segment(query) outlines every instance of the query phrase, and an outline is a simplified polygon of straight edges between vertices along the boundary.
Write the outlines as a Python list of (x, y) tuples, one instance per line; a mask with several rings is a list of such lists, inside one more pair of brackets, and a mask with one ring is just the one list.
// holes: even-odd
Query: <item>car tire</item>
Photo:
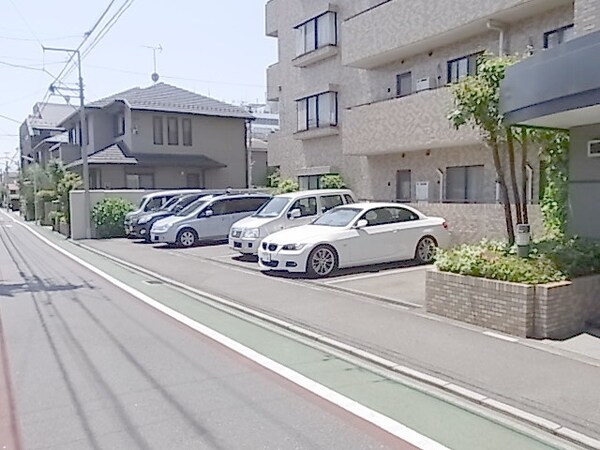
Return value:
[(192, 228), (186, 228), (182, 230), (177, 234), (176, 242), (177, 246), (187, 248), (191, 247), (197, 243), (198, 239), (198, 235)]
[(334, 248), (328, 245), (319, 245), (312, 250), (309, 255), (307, 261), (306, 273), (311, 278), (320, 278), (329, 276), (337, 269), (338, 263), (338, 255)]
[(421, 264), (430, 264), (434, 260), (436, 251), (438, 246), (437, 241), (431, 236), (425, 236), (419, 240), (415, 250), (415, 261)]

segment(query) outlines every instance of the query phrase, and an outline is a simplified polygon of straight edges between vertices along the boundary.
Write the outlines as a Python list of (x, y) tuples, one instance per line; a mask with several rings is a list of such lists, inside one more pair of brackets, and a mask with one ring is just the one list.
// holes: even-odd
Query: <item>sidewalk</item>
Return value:
[[(596, 439), (600, 439), (600, 361), (589, 358), (577, 358), (536, 348), (541, 343), (504, 340), (493, 334), (487, 336), (484, 329), (463, 326), (416, 311), (403, 309), (287, 279), (280, 279), (253, 272), (232, 268), (171, 251), (107, 240), (81, 242), (86, 245), (195, 288), (236, 302), (331, 337), (402, 365), (451, 382), (491, 399), (502, 402)], [(63, 241), (63, 245), (73, 248), (73, 244)]]

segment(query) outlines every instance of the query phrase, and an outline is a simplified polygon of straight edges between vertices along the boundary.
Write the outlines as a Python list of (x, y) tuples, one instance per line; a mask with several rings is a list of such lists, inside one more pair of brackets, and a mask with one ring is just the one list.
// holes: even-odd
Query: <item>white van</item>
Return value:
[(161, 219), (154, 223), (150, 231), (151, 243), (160, 243), (175, 244), (182, 247), (190, 247), (202, 240), (211, 240), (226, 239), (233, 223), (255, 212), (272, 198), (269, 194), (228, 194), (224, 195), (202, 197), (184, 209), (172, 216)]
[(322, 189), (303, 191), (278, 195), (273, 198), (254, 214), (239, 221), (233, 225), (229, 234), (229, 247), (243, 254), (256, 255), (261, 241), (270, 234), (280, 230), (307, 224), (329, 210), (337, 206), (356, 202), (356, 198), (352, 191), (347, 189)]

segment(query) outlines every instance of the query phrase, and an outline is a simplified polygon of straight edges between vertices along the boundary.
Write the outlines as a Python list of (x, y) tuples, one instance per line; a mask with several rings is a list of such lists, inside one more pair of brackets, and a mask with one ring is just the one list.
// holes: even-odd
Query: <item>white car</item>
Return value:
[(352, 191), (345, 189), (318, 189), (282, 194), (275, 196), (260, 209), (251, 216), (245, 218), (235, 223), (232, 227), (229, 234), (229, 247), (243, 254), (256, 255), (261, 240), (265, 237), (274, 232), (307, 224), (334, 207), (346, 204), (355, 203), (356, 199)]
[(272, 270), (306, 273), (312, 277), (321, 277), (328, 276), (338, 268), (358, 266), (404, 260), (416, 259), (419, 263), (430, 263), (434, 258), (436, 247), (446, 248), (451, 240), (446, 221), (442, 218), (426, 216), (410, 206), (394, 203), (359, 203), (336, 207), (323, 215), (310, 224), (277, 232), (265, 238), (261, 243), (258, 254), (260, 268), (265, 271)]

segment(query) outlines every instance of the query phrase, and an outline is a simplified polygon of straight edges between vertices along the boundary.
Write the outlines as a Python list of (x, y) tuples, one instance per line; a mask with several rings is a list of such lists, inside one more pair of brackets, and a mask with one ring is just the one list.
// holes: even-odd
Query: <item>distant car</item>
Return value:
[(450, 234), (446, 221), (442, 218), (426, 216), (410, 206), (394, 203), (359, 203), (359, 204), (339, 206), (329, 211), (310, 224), (277, 232), (265, 238), (262, 242), (258, 253), (261, 270), (278, 270), (305, 273), (312, 277), (326, 277), (339, 268), (414, 259), (421, 263), (431, 263), (437, 247), (447, 247), (450, 241)]
[(218, 240), (227, 238), (230, 229), (233, 223), (253, 213), (272, 197), (265, 194), (228, 194), (212, 197), (208, 200), (201, 198), (173, 216), (158, 220), (151, 228), (151, 242), (173, 244), (183, 247), (190, 247), (203, 240)]
[[(181, 211), (202, 197), (206, 201), (216, 194), (204, 195), (206, 194), (196, 193), (174, 197), (160, 209), (156, 211), (146, 213), (132, 220), (130, 236), (141, 238), (148, 242), (151, 242), (150, 231), (154, 223), (161, 219), (172, 216)], [(222, 194), (225, 192), (221, 192), (217, 194)]]
[(232, 226), (229, 236), (229, 246), (243, 254), (256, 255), (261, 240), (273, 232), (306, 224), (333, 208), (337, 206), (357, 202), (354, 194), (349, 189), (323, 189), (319, 190), (310, 190), (283, 194), (275, 196), (260, 209), (252, 215), (237, 222)]

